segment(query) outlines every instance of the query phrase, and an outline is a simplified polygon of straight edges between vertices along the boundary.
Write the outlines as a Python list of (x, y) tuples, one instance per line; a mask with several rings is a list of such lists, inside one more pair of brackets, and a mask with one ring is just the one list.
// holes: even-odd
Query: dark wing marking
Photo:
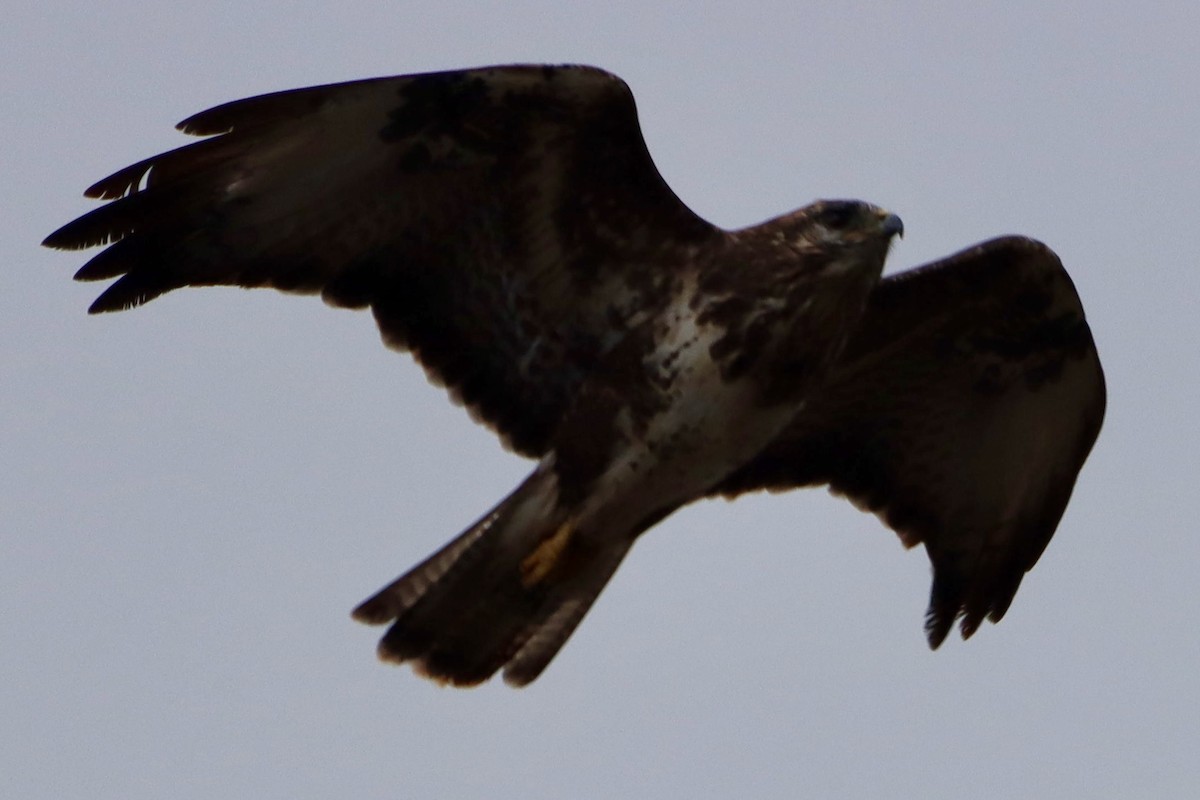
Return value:
[(690, 212), (661, 179), (644, 144), (631, 92), (619, 78), (595, 68), (534, 66), (495, 68), (367, 80), (278, 93), (225, 104), (180, 122), (181, 131), (212, 137), (127, 167), (90, 187), (86, 195), (113, 201), (52, 233), (44, 244), (64, 249), (112, 243), (76, 273), (79, 280), (119, 279), (94, 302), (91, 312), (126, 309), (187, 285), (232, 285), (319, 294), (333, 306), (371, 307), (387, 344), (412, 351), (429, 372), (521, 453), (540, 455), (566, 402), (595, 358), (636, 321), (692, 247), (725, 235)]
[(727, 496), (758, 489), (778, 490), (823, 484), (877, 515), (909, 546), (924, 542), (935, 572), (926, 626), (930, 645), (937, 648), (960, 616), (963, 638), (971, 636), (985, 616), (996, 622), (1004, 615), (1026, 571), (1034, 566), (1061, 518), (1078, 473), (1098, 434), (1105, 409), (1105, 385), (1098, 357), (1075, 289), (1055, 254), (1039, 242), (1013, 237), (989, 241), (938, 262), (884, 280), (872, 296), (862, 325), (824, 387), (814, 393), (799, 417), (773, 445), (715, 489)]

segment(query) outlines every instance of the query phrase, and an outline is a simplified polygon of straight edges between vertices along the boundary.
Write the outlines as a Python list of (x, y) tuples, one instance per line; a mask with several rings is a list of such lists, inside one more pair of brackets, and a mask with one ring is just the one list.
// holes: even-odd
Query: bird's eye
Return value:
[(820, 212), (820, 221), (826, 227), (832, 230), (839, 230), (848, 227), (854, 219), (858, 210), (858, 205), (850, 202), (833, 202), (826, 205)]

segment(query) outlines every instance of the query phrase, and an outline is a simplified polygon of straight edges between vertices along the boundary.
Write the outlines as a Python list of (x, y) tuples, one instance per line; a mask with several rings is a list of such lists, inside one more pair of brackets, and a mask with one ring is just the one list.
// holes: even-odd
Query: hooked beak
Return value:
[(904, 235), (904, 226), (902, 221), (899, 216), (888, 212), (881, 224), (881, 231), (886, 235), (890, 236), (895, 235), (902, 239)]

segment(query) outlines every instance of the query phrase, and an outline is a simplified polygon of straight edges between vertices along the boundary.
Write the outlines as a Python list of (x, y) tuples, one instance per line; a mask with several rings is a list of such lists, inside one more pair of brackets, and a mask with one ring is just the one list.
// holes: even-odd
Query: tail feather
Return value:
[(548, 613), (543, 615), (518, 650), (507, 662), (504, 672), (504, 681), (513, 686), (524, 686), (535, 680), (547, 666), (573, 633), (621, 562), (632, 544), (632, 540), (623, 540), (594, 558), (579, 575), (570, 595), (553, 604), (547, 604)]
[(386, 661), (411, 662), (417, 672), (427, 677), (461, 686), (479, 684), (503, 668), (506, 682), (520, 686), (534, 680), (566, 642), (633, 543), (623, 538), (597, 546), (570, 541), (557, 565), (541, 579), (531, 583), (521, 565), (569, 518), (558, 506), (554, 475), (537, 472), (498, 506), (431, 557), (360, 605), (352, 615), (363, 623), (392, 624), (379, 643), (379, 656)]
[[(498, 510), (494, 510), (424, 561), (359, 605), (352, 613), (353, 618), (366, 624), (379, 625), (400, 617), (425, 598), (430, 590), (441, 583), (452, 570), (462, 568), (485, 555), (486, 547), (477, 547), (495, 521)], [(491, 543), (484, 539), (483, 545)]]

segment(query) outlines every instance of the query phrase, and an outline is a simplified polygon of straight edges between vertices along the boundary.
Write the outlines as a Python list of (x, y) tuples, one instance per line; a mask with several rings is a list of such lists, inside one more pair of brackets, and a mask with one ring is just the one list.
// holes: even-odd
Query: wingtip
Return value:
[(44, 238), (41, 242), (41, 246), (57, 250), (71, 251), (85, 249), (105, 243), (103, 239), (99, 241), (81, 240), (73, 234), (74, 220), (58, 228)]
[(953, 626), (953, 620), (947, 622), (939, 615), (931, 609), (926, 613), (925, 630), (926, 637), (930, 650), (936, 651), (944, 642)]
[(984, 619), (996, 624), (1004, 615), (1007, 605), (990, 609), (986, 612), (969, 612), (962, 610), (953, 615), (944, 614), (930, 608), (926, 615), (925, 632), (930, 649), (936, 651), (945, 641), (958, 622), (959, 633), (963, 641), (970, 639), (980, 628)]
[(143, 285), (138, 287), (136, 280), (130, 280), (131, 276), (127, 275), (106, 289), (89, 307), (87, 313), (91, 315), (128, 310), (144, 304), (165, 292), (165, 289)]

